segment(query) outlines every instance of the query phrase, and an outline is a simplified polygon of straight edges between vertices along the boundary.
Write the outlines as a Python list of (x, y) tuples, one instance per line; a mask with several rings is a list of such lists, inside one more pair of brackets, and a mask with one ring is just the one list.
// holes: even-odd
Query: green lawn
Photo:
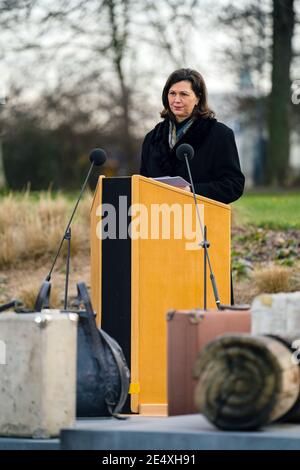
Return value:
[(233, 204), (234, 224), (250, 225), (255, 225), (259, 227), (273, 229), (300, 229), (300, 190), (298, 193), (294, 192), (270, 193), (245, 194), (240, 200)]

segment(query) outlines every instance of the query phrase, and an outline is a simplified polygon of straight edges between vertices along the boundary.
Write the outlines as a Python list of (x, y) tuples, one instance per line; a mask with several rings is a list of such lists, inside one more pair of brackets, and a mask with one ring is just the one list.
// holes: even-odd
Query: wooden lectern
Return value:
[[(199, 245), (203, 238), (197, 220), (192, 193), (137, 175), (131, 177), (111, 178), (100, 176), (91, 209), (91, 276), (92, 298), (98, 321), (103, 329), (118, 341), (122, 348), (131, 370), (130, 411), (155, 416), (167, 415), (167, 374), (166, 313), (171, 310), (203, 308), (204, 272), (204, 250)], [(197, 195), (203, 226), (207, 226), (207, 238), (210, 244), (209, 254), (222, 304), (230, 303), (230, 206), (202, 197)], [(207, 268), (207, 308), (216, 308)], [(192, 235), (198, 230), (198, 240)]]

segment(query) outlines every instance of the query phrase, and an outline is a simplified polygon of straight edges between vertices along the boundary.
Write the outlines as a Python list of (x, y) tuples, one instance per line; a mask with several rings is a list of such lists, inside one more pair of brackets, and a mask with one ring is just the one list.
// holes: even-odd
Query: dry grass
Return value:
[[(0, 305), (13, 299), (17, 299), (23, 301), (27, 308), (32, 308), (42, 283), (48, 273), (53, 260), (45, 258), (30, 260), (8, 268), (0, 269)], [(90, 287), (90, 253), (87, 251), (80, 251), (76, 256), (72, 256), (70, 266), (69, 292), (68, 295), (68, 306), (72, 305), (73, 300), (77, 295), (76, 283), (81, 282), (85, 282), (88, 288)], [(50, 301), (53, 308), (63, 308), (65, 288), (65, 260), (60, 256), (51, 277), (51, 290)]]
[[(13, 298), (22, 301), (24, 307), (32, 309), (43, 280), (48, 273), (74, 206), (76, 200), (61, 194), (55, 195), (48, 193), (31, 194), (27, 192), (22, 194), (12, 193), (0, 199), (0, 303), (4, 303)], [(86, 193), (79, 205), (77, 213), (72, 224), (72, 233), (69, 301), (76, 295), (76, 282), (83, 281), (89, 285), (90, 211), (92, 199), (91, 193)], [(52, 276), (52, 285), (50, 302), (52, 308), (58, 308), (63, 306), (65, 275), (65, 261), (61, 255), (58, 260)], [(63, 243), (62, 256), (67, 252), (67, 243)]]
[[(51, 255), (55, 253), (58, 247), (72, 211), (73, 203), (69, 202), (63, 195), (58, 195), (54, 198), (50, 193), (40, 193), (38, 197), (34, 199), (30, 193), (27, 192), (21, 197), (12, 193), (2, 198), (0, 206), (0, 268), (3, 267), (13, 266), (28, 259), (36, 259), (46, 255)], [(76, 223), (76, 230), (72, 230), (72, 253), (74, 254), (81, 250), (87, 249), (89, 245), (89, 210), (91, 202), (91, 194), (87, 194), (79, 206), (79, 210), (74, 223)], [(63, 253), (67, 252), (65, 243)]]
[(269, 293), (290, 292), (297, 289), (297, 283), (294, 275), (294, 271), (286, 267), (278, 266), (272, 266), (266, 269), (260, 270), (256, 270), (253, 275), (254, 282), (257, 289), (259, 293)]
[[(20, 291), (18, 296), (18, 300), (22, 301), (22, 307), (30, 309), (34, 309), (36, 299), (39, 291), (41, 287), (41, 282), (35, 281), (36, 282), (31, 282), (23, 287)], [(50, 295), (50, 308), (59, 308), (60, 306), (58, 291), (52, 285)]]
[(236, 304), (251, 304), (254, 298), (259, 295), (265, 293), (271, 293), (300, 291), (300, 262), (293, 268), (278, 266), (273, 263), (266, 267), (261, 265), (257, 266), (254, 272), (248, 277), (234, 281), (234, 295)]

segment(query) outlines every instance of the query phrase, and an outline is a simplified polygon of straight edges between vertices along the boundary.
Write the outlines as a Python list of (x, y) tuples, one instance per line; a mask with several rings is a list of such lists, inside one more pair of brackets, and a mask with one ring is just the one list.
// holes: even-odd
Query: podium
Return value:
[[(131, 371), (130, 401), (126, 410), (144, 415), (161, 416), (167, 415), (167, 356), (166, 313), (171, 310), (203, 308), (204, 280), (204, 251), (199, 245), (203, 238), (197, 220), (192, 193), (137, 175), (131, 177), (99, 178), (91, 209), (91, 284), (93, 305), (97, 315), (97, 321), (105, 331), (117, 340), (121, 346)], [(230, 303), (230, 233), (231, 207), (201, 196), (197, 196), (202, 222), (207, 228), (207, 238), (210, 243), (209, 252), (221, 302), (225, 304)], [(207, 308), (215, 308), (215, 301), (207, 269)]]

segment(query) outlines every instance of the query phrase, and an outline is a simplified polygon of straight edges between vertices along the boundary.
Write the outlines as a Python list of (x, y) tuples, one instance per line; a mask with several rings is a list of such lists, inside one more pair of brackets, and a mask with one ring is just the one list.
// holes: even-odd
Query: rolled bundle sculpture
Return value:
[(255, 336), (248, 334), (228, 334), (220, 337), (208, 344), (199, 356), (194, 367), (194, 377), (199, 379), (195, 392), (195, 402), (198, 410), (219, 428), (226, 430), (253, 430), (280, 419), (286, 419), (297, 420), (300, 416), (300, 370), (295, 352), (292, 346), (297, 338), (296, 336), (283, 338), (278, 336)]

